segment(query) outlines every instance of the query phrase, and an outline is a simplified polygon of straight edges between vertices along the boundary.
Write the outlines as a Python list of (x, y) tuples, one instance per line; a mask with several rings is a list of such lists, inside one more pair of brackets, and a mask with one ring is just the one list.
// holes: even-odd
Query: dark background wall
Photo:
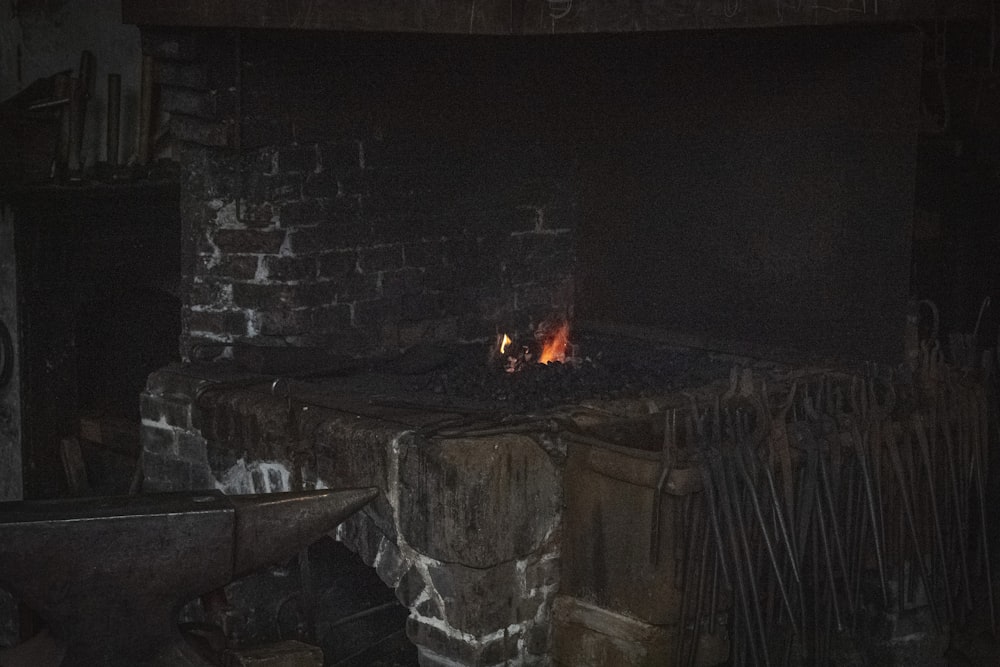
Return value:
[(806, 30), (642, 37), (607, 55), (605, 75), (592, 81), (595, 104), (605, 121), (588, 139), (582, 164), (577, 313), (583, 319), (656, 328), (685, 335), (708, 346), (739, 351), (795, 350), (822, 356), (899, 361), (902, 356), (908, 282), (917, 122), (920, 39), (916, 32)]

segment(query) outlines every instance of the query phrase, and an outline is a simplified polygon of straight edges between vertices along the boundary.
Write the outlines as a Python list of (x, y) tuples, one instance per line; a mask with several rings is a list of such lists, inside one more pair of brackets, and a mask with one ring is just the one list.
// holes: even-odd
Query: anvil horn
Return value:
[(376, 497), (379, 491), (374, 488), (310, 491), (294, 493), (229, 496), (236, 512), (234, 543), (233, 577), (238, 578), (258, 569), (289, 558), (299, 550), (315, 541)]
[(188, 653), (176, 623), (177, 612), (186, 601), (229, 583), (234, 578), (291, 555), (316, 540), (376, 496), (376, 488), (296, 492), (251, 496), (225, 496), (217, 491), (101, 498), (0, 503), (0, 586), (9, 589), (48, 621), (53, 637), (66, 646), (62, 666), (131, 667), (154, 664), (186, 665), (205, 664), (194, 656), (181, 660)]

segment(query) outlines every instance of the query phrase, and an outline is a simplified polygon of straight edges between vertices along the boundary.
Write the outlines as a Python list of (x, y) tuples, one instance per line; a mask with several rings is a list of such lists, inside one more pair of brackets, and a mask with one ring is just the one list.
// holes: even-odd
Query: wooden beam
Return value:
[(853, 23), (881, 23), (989, 17), (990, 0), (668, 0), (367, 0), (341, 0), (325, 2), (303, 0), (122, 0), (123, 21), (129, 24), (202, 27), (446, 33), (496, 35), (660, 31), (684, 29), (771, 27), (790, 25), (823, 25)]

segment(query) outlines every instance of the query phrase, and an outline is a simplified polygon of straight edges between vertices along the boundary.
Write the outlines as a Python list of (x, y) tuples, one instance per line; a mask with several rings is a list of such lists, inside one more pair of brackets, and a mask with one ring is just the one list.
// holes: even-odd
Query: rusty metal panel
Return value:
[(558, 0), (417, 0), (345, 0), (319, 3), (308, 0), (122, 0), (123, 22), (144, 25), (255, 28), (489, 34), (493, 35), (657, 31), (663, 30), (891, 22), (964, 17), (989, 17), (990, 6), (987, 0)]
[(676, 623), (680, 616), (680, 586), (675, 582), (674, 549), (680, 539), (672, 520), (683, 501), (674, 495), (663, 498), (663, 511), (660, 517), (660, 559), (655, 564), (650, 561), (650, 524), (659, 462), (656, 456), (643, 456), (644, 452), (637, 451), (632, 455), (602, 450), (596, 447), (573, 443), (569, 447), (564, 489), (565, 499), (561, 593), (577, 597), (652, 625), (668, 625)]

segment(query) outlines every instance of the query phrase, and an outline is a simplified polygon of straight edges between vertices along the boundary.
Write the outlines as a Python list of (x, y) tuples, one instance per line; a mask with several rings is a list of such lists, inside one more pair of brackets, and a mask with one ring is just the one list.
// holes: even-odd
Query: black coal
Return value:
[(491, 358), (489, 346), (471, 345), (455, 348), (432, 370), (410, 375), (403, 380), (411, 392), (431, 392), (439, 396), (486, 404), (495, 404), (510, 412), (527, 412), (596, 399), (639, 398), (658, 395), (725, 377), (732, 362), (719, 360), (703, 351), (622, 340), (589, 337), (575, 344), (575, 356), (565, 362), (523, 364), (516, 372), (506, 372), (502, 359)]

